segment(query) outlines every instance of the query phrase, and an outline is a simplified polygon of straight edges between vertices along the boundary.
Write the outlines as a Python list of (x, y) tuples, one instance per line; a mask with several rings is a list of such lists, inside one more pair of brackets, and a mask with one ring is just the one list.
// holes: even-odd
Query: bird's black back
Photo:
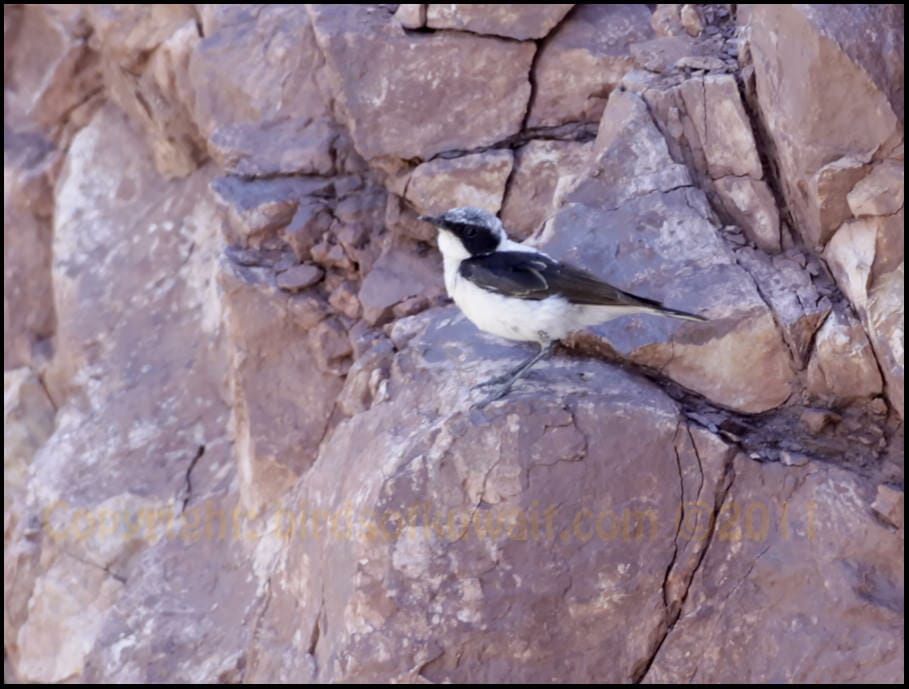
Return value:
[(496, 252), (482, 256), (476, 256), (463, 260), (459, 269), (460, 276), (487, 290), (510, 297), (532, 300), (541, 300), (556, 294), (575, 304), (637, 307), (665, 310), (659, 302), (629, 294), (600, 280), (583, 270), (562, 264), (542, 254), (527, 252), (514, 251), (510, 252)]

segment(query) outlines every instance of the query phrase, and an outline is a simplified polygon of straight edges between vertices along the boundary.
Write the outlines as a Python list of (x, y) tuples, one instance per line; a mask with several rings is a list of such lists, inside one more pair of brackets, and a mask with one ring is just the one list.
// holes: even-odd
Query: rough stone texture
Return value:
[(544, 43), (534, 64), (534, 82), (536, 86), (527, 125), (533, 127), (554, 126), (569, 122), (598, 121), (610, 92), (620, 83), (623, 76), (634, 65), (629, 50), (630, 44), (650, 38), (652, 34), (649, 24), (650, 13), (645, 6), (630, 4), (582, 4), (576, 8)]
[(507, 195), (502, 206), (500, 216), (512, 236), (522, 239), (541, 229), (544, 223), (555, 212), (554, 201), (558, 186), (569, 184), (574, 175), (583, 170), (592, 151), (592, 143), (533, 140), (516, 150), (513, 170), (507, 189)]
[(513, 155), (507, 149), (457, 157), (452, 159), (435, 159), (419, 166), (412, 172), (404, 196), (420, 214), (440, 214), (448, 209), (460, 206), (472, 206), (482, 208), (497, 215), (502, 205), (506, 184), (512, 171)]
[[(903, 682), (903, 283), (902, 10), (889, 6), (703, 6), (509, 6), (5, 6), (4, 678), (11, 682), (115, 682), (544, 681)], [(624, 317), (571, 338), (502, 400), (482, 407), (476, 384), (521, 361), (533, 347), (482, 335), (446, 301), (433, 228), (415, 218), (462, 202), (497, 210), (512, 232), (631, 291), (710, 318), (702, 324), (644, 315)], [(450, 17), (451, 28), (426, 26), (427, 15)]]
[(550, 254), (578, 263), (616, 285), (683, 310), (707, 315), (712, 320), (703, 324), (646, 316), (617, 320), (596, 329), (615, 348), (637, 361), (656, 367), (675, 380), (725, 406), (748, 412), (764, 411), (783, 403), (792, 392), (792, 374), (788, 353), (767, 304), (763, 300), (746, 272), (722, 249), (723, 243), (712, 224), (706, 198), (692, 183), (686, 166), (673, 162), (664, 139), (649, 116), (645, 102), (630, 92), (614, 93), (604, 113), (590, 170), (561, 200), (562, 207), (544, 233), (544, 246)]
[[(325, 56), (330, 89), (342, 108), (343, 120), (363, 158), (427, 159), (442, 151), (472, 149), (496, 142), (518, 132), (530, 97), (528, 74), (536, 46), (444, 31), (437, 36), (407, 34), (382, 8), (374, 7), (364, 11), (354, 5), (309, 6), (318, 43)], [(460, 65), (459, 81), (465, 88), (449, 89), (451, 64)]]
[(807, 378), (809, 389), (821, 398), (833, 396), (835, 402), (857, 398), (872, 397), (881, 393), (883, 389), (883, 382), (870, 345), (860, 324), (847, 315), (835, 312), (830, 315), (816, 334), (814, 354), (807, 370)]
[[(899, 232), (903, 225), (903, 218), (901, 213), (895, 216), (855, 220), (843, 226), (829, 243), (824, 255), (840, 287), (859, 313), (873, 345), (887, 384), (887, 396), (902, 417), (904, 406), (904, 276), (902, 242), (896, 247), (887, 246), (886, 237)], [(885, 250), (898, 247), (900, 261), (897, 267), (882, 272), (881, 263), (887, 260), (878, 254), (878, 246)]]
[[(883, 158), (902, 135), (903, 9), (896, 5), (749, 5), (738, 16), (749, 33), (756, 85), (756, 104), (772, 142), (786, 199), (803, 241), (815, 246), (824, 246), (839, 224), (824, 217), (824, 205), (843, 201), (853, 186), (846, 184), (823, 192), (821, 172), (825, 166), (846, 157), (866, 163)], [(823, 79), (813, 77), (820, 72), (827, 76)]]
[(488, 34), (520, 40), (543, 38), (557, 25), (574, 6), (573, 4), (495, 4), (491, 5), (463, 4), (428, 4), (426, 12), (426, 25), (433, 29), (456, 29), (481, 34)]

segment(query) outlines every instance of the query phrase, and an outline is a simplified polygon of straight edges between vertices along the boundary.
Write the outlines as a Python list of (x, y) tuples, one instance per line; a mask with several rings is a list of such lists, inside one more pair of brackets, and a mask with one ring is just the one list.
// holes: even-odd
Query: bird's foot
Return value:
[(499, 386), (514, 379), (514, 372), (510, 372), (505, 374), (491, 378), (483, 382), (478, 383), (471, 389), (478, 389), (491, 386)]
[[(505, 397), (511, 390), (514, 381), (508, 381), (493, 388), (492, 392), (481, 400), (472, 405), (473, 408), (481, 408), (485, 407), (491, 403)], [(481, 386), (475, 386), (476, 389)]]

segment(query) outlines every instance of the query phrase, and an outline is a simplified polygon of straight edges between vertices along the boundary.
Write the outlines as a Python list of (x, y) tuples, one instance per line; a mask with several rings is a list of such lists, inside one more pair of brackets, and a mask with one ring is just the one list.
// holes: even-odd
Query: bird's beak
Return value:
[(441, 218), (428, 215), (420, 215), (417, 220), (430, 223), (437, 226), (441, 226), (442, 222)]

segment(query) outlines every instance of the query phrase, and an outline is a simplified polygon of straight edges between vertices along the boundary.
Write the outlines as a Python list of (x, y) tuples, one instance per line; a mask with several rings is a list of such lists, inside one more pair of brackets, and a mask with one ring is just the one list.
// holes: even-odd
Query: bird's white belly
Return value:
[(455, 274), (450, 295), (467, 318), (483, 331), (511, 340), (545, 342), (560, 339), (570, 332), (572, 306), (563, 298), (555, 296), (542, 300), (525, 300), (503, 296), (484, 290)]

